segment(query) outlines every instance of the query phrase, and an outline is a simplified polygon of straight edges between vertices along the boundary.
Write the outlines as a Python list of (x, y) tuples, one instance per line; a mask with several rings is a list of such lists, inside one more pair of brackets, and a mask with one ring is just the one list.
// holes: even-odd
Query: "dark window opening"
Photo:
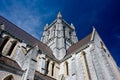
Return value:
[(108, 56), (109, 57), (110, 57), (109, 53)]
[(68, 62), (66, 62), (66, 71), (67, 75), (69, 75), (68, 68)]
[(53, 77), (54, 73), (54, 67), (55, 63), (53, 63), (52, 66), (52, 72), (51, 74)]
[(104, 52), (106, 52), (106, 50), (107, 49), (103, 48)]
[(46, 74), (48, 74), (49, 66), (50, 61), (48, 60), (46, 63)]
[(103, 47), (103, 43), (104, 42), (100, 41), (101, 47)]
[(8, 42), (9, 38), (10, 37), (5, 37), (2, 42), (0, 46), (0, 51), (1, 53), (6, 43)]
[(84, 52), (83, 51), (83, 55), (86, 67), (88, 74), (89, 79), (91, 80), (90, 70), (89, 69), (88, 62), (86, 57), (86, 53)]
[(9, 56), (10, 56), (13, 50), (17, 43), (17, 41), (13, 41), (15, 42), (12, 42), (12, 44), (7, 54)]

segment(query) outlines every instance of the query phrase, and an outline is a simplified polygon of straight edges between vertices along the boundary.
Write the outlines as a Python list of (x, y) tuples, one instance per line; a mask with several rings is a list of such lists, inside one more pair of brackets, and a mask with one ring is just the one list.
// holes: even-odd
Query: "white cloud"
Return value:
[[(41, 5), (39, 6), (41, 10), (46, 12), (44, 13), (45, 12), (40, 12), (39, 9), (35, 9), (38, 8), (38, 5), (34, 4), (37, 3), (37, 0), (34, 0), (34, 2), (31, 2), (31, 0), (27, 0), (23, 2), (12, 0), (11, 0), (8, 2), (7, 2), (3, 0), (2, 3), (4, 4), (5, 8), (5, 9), (2, 13), (0, 10), (0, 12), (3, 16), (4, 18), (4, 16), (9, 20), (15, 24), (19, 27), (26, 31), (30, 34), (39, 39), (40, 39), (41, 36), (43, 31), (43, 28), (46, 23), (44, 22), (45, 20), (46, 18), (46, 20), (55, 14), (55, 10), (49, 11), (49, 9)], [(8, 3), (12, 4), (11, 5), (10, 4), (8, 8)], [(40, 1), (43, 2), (42, 0)]]

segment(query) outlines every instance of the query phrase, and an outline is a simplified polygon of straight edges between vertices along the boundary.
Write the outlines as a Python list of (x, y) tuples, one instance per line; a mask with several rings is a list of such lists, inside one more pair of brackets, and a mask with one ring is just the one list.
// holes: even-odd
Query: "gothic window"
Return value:
[(65, 26), (63, 26), (63, 31), (64, 33), (63, 34), (65, 39)]
[(69, 34), (71, 38), (72, 32), (73, 31), (69, 31)]
[(11, 46), (7, 54), (9, 56), (10, 56), (15, 47), (17, 43), (17, 41), (13, 41)]
[(68, 76), (68, 62), (66, 62), (66, 72)]
[(46, 75), (47, 73), (48, 75), (49, 67), (50, 60), (47, 60), (46, 65)]
[(47, 35), (48, 33), (48, 39), (50, 39), (50, 32), (49, 29)]
[(50, 35), (50, 30), (48, 30), (48, 35)]
[(54, 32), (56, 28), (56, 24), (53, 29)]
[(0, 46), (0, 51), (1, 53), (6, 43), (8, 42), (9, 38), (7, 35), (6, 37), (4, 37), (2, 42)]
[(11, 75), (9, 75), (2, 80), (14, 80), (13, 76)]
[(56, 26), (54, 25), (51, 30), (51, 35), (50, 33), (52, 39), (53, 38), (55, 37), (55, 32)]
[(89, 69), (88, 62), (86, 57), (86, 53), (84, 52), (82, 53), (83, 59), (83, 63), (85, 67), (84, 66), (84, 70), (86, 74), (86, 76), (89, 76), (87, 77), (91, 80), (91, 77)]
[(64, 64), (65, 68), (65, 70), (64, 74), (67, 75), (69, 75), (68, 68), (68, 62), (65, 62), (65, 66)]
[(52, 66), (52, 71), (51, 75), (53, 76), (54, 74), (54, 69), (55, 63), (53, 61)]
[(55, 33), (56, 27), (55, 25), (53, 29), (54, 35), (55, 38)]
[(88, 69), (88, 65), (85, 52), (83, 52), (83, 55), (86, 66)]

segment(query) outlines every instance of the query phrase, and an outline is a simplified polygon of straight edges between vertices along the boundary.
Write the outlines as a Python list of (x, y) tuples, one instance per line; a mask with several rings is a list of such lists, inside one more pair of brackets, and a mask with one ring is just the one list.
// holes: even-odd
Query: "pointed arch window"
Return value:
[(91, 76), (88, 63), (86, 55), (87, 54), (83, 51), (82, 53), (83, 59), (84, 70), (87, 77), (85, 78), (89, 77), (88, 78), (91, 80)]
[(55, 38), (55, 36), (56, 24), (53, 29), (54, 36)]
[(64, 73), (66, 76), (69, 75), (68, 66), (68, 62), (65, 62), (64, 68), (65, 66), (65, 72)]
[(50, 60), (47, 60), (46, 65), (46, 74), (48, 74), (49, 70), (49, 66)]
[(52, 71), (51, 75), (53, 76), (54, 74), (54, 69), (55, 63), (53, 61), (52, 66)]
[(17, 43), (17, 41), (12, 41), (12, 44), (7, 54), (9, 56), (10, 56), (14, 49)]
[(6, 37), (4, 37), (2, 42), (1, 43), (0, 47), (0, 51), (1, 53), (6, 43), (8, 42), (9, 38), (7, 35)]

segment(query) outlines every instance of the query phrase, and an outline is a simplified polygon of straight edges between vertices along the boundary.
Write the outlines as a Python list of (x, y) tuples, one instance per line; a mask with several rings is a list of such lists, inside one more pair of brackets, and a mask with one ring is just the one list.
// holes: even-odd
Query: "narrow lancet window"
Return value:
[(84, 69), (86, 76), (91, 80), (91, 76), (88, 64), (88, 62), (86, 57), (86, 53), (84, 52), (82, 53), (83, 57)]
[(17, 43), (17, 41), (13, 41), (11, 46), (7, 54), (9, 56), (10, 56), (15, 47)]
[(65, 62), (65, 66), (64, 64), (65, 68), (65, 73), (64, 71), (65, 76), (69, 75), (68, 68), (68, 62)]
[(68, 75), (69, 74), (68, 71), (68, 62), (66, 62), (66, 74)]
[(54, 69), (55, 63), (53, 61), (52, 67), (52, 71), (51, 75), (53, 76), (54, 74)]
[(47, 59), (46, 66), (46, 74), (48, 74), (49, 70), (49, 65), (50, 61), (48, 60)]
[(6, 37), (4, 37), (2, 42), (1, 43), (0, 47), (0, 51), (1, 53), (6, 43), (8, 42), (9, 38), (7, 35)]

